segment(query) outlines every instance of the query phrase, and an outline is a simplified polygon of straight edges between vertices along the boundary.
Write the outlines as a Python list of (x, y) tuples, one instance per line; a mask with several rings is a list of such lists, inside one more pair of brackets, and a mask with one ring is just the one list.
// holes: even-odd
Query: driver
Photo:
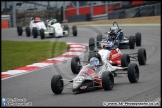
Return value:
[(57, 20), (56, 19), (52, 19), (49, 23), (51, 25), (55, 24), (56, 22), (57, 24)]
[(113, 50), (114, 48), (114, 43), (111, 41), (109, 41), (104, 45), (103, 46), (104, 49)]
[(99, 64), (99, 60), (95, 57), (92, 57), (90, 60), (90, 65), (94, 66), (94, 70), (97, 70)]
[(109, 32), (108, 40), (113, 40), (114, 41), (115, 40), (118, 33), (118, 27), (114, 26), (113, 25), (110, 29), (110, 34)]
[(40, 18), (38, 17), (35, 18), (35, 23), (39, 22), (40, 20)]

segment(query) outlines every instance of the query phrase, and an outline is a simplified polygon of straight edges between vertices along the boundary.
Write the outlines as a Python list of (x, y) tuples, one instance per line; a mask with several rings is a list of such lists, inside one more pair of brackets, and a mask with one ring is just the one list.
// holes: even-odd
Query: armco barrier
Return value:
[(154, 15), (156, 16), (157, 15), (161, 15), (161, 3), (157, 3), (159, 4), (154, 4)]
[(147, 16), (154, 16), (154, 5), (144, 5), (146, 6), (141, 6), (139, 7), (140, 11), (140, 17)]
[(126, 18), (130, 18), (139, 17), (140, 15), (140, 11), (138, 7), (134, 7), (134, 8), (125, 9), (125, 12)]
[(68, 22), (77, 22), (86, 21), (90, 21), (90, 14), (86, 14), (82, 15), (70, 16), (68, 18)]
[(120, 9), (122, 10), (117, 10), (109, 13), (108, 15), (108, 19), (119, 19), (127, 17), (125, 15), (124, 9)]

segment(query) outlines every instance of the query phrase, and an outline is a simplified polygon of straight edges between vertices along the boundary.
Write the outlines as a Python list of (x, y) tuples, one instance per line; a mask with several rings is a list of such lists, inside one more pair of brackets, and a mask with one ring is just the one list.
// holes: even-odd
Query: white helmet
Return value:
[(113, 25), (110, 29), (111, 34), (112, 33), (115, 33), (115, 35), (118, 31), (118, 27), (114, 26)]

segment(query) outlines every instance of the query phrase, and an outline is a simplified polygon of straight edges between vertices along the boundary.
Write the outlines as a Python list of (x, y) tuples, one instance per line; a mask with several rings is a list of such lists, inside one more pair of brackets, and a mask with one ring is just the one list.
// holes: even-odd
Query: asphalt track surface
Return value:
[[(32, 102), (32, 106), (103, 106), (103, 102), (120, 102), (120, 101), (124, 102), (128, 101), (129, 102), (152, 102), (160, 98), (161, 100), (161, 49), (160, 26), (131, 26), (123, 26), (122, 28), (126, 36), (135, 35), (136, 32), (141, 32), (142, 36), (142, 43), (141, 47), (136, 47), (136, 48), (132, 50), (128, 49), (121, 49), (122, 53), (128, 53), (128, 54), (137, 52), (139, 48), (145, 48), (147, 53), (147, 64), (143, 66), (139, 66), (140, 73), (139, 82), (131, 84), (128, 79), (127, 75), (122, 75), (118, 77), (115, 77), (115, 84), (113, 90), (109, 91), (104, 91), (104, 89), (94, 90), (88, 92), (82, 93), (73, 93), (71, 89), (65, 88), (61, 94), (57, 95), (53, 94), (51, 87), (51, 79), (54, 74), (61, 74), (63, 78), (67, 78), (68, 79), (76, 77), (71, 71), (70, 66), (70, 61), (65, 62), (39, 70), (18, 76), (3, 80), (1, 80), (1, 84), (2, 89), (1, 94), (2, 98), (9, 98), (13, 99), (16, 98), (21, 99), (25, 98), (27, 101), (25, 102)], [(103, 33), (108, 30), (109, 30), (109, 26), (97, 26), (93, 27), (83, 26), (78, 26), (78, 36), (76, 37), (71, 36), (62, 38), (50, 38), (42, 40), (38, 37), (37, 39), (33, 39), (33, 37), (26, 37), (25, 33), (21, 36), (17, 36), (16, 28), (6, 29), (2, 29), (2, 40), (35, 41), (59, 41), (72, 42), (83, 43), (87, 44), (90, 37), (96, 37), (98, 33)], [(87, 54), (79, 56), (83, 59), (87, 60)], [(138, 63), (137, 61), (131, 61)], [(71, 87), (72, 85), (67, 86)]]

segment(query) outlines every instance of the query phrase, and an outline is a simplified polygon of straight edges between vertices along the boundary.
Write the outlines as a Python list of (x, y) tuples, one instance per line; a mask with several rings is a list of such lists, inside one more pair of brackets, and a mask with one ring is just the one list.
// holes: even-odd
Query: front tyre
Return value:
[(134, 36), (130, 36), (129, 39), (129, 45), (130, 49), (134, 49), (135, 47), (135, 41)]
[(137, 83), (139, 79), (139, 70), (138, 65), (134, 63), (130, 63), (128, 66), (128, 78), (131, 83)]
[(144, 48), (140, 48), (138, 51), (138, 61), (140, 65), (145, 65), (147, 60), (147, 56), (146, 51)]
[(78, 74), (81, 68), (80, 61), (79, 57), (77, 56), (76, 56), (72, 58), (71, 63), (71, 69), (74, 74)]
[(58, 94), (62, 93), (64, 87), (64, 83), (62, 79), (63, 79), (61, 75), (54, 75), (51, 80), (51, 88), (53, 93)]
[(121, 61), (121, 67), (128, 67), (128, 66), (130, 62), (130, 58), (128, 54), (122, 54)]
[(110, 72), (106, 71), (107, 72), (103, 72), (102, 75), (102, 84), (103, 88), (105, 91), (110, 90), (112, 90), (114, 85), (114, 78), (112, 74)]
[(141, 41), (142, 37), (141, 39), (141, 34), (142, 33), (138, 32), (135, 34), (136, 40), (136, 46), (141, 46)]

